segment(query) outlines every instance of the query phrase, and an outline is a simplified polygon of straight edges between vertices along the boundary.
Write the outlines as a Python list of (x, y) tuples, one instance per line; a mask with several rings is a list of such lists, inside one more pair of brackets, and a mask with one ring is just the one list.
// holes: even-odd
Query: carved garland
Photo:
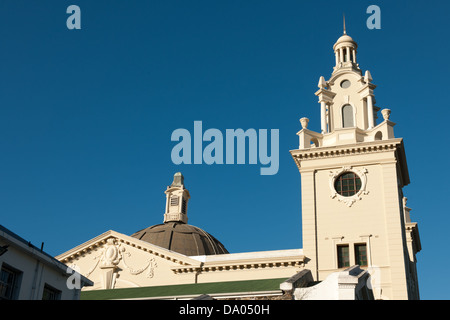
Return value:
[[(362, 200), (362, 195), (366, 195), (370, 192), (366, 190), (367, 181), (367, 177), (366, 175), (368, 171), (366, 168), (358, 169), (354, 169), (350, 166), (351, 167), (343, 167), (342, 169), (334, 171), (330, 171), (330, 175), (329, 184), (331, 192), (331, 199), (337, 198), (337, 200), (344, 203), (350, 208), (357, 200)], [(337, 193), (334, 186), (336, 180), (339, 176), (346, 172), (350, 172), (354, 173), (358, 175), (361, 181), (361, 187), (359, 191), (354, 195), (349, 197), (345, 197)]]
[(93, 259), (95, 262), (85, 275), (87, 278), (94, 271), (99, 264), (101, 269), (111, 268), (115, 270), (121, 260), (126, 269), (133, 275), (138, 275), (148, 269), (146, 277), (151, 278), (154, 276), (154, 270), (157, 266), (156, 260), (152, 258), (147, 259), (146, 265), (138, 269), (134, 269), (128, 265), (125, 261), (124, 256), (130, 257), (131, 253), (126, 251), (125, 247), (121, 244), (117, 244), (115, 238), (109, 238), (105, 247), (101, 250), (100, 254), (94, 257)]
[[(126, 264), (125, 259), (124, 260), (122, 256), (122, 261), (125, 267), (129, 270), (130, 274), (135, 275), (142, 274), (140, 273), (144, 272), (147, 268), (148, 270), (146, 277), (148, 278), (152, 278), (154, 275), (154, 268), (158, 266), (157, 265), (156, 262), (154, 258), (150, 258), (147, 260), (147, 264), (143, 267), (138, 269), (134, 269), (130, 267)], [(128, 252), (124, 253), (129, 257), (131, 254)]]

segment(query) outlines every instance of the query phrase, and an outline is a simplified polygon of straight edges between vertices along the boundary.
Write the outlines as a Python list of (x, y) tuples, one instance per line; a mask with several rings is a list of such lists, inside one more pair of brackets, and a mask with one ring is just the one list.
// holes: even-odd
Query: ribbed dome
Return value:
[(228, 253), (224, 246), (218, 240), (208, 233), (201, 229), (191, 225), (178, 222), (166, 222), (166, 223), (148, 227), (133, 234), (132, 237), (148, 242), (157, 246), (189, 256), (206, 255), (224, 254)]

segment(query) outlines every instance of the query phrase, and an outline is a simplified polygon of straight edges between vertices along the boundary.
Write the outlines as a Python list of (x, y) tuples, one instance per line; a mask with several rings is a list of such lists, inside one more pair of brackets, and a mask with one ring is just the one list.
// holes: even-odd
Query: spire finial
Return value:
[(345, 12), (343, 15), (343, 34), (346, 35), (346, 27), (345, 16)]
[(177, 172), (174, 176), (174, 179), (171, 185), (171, 187), (175, 186), (176, 187), (184, 187), (184, 178), (181, 172)]

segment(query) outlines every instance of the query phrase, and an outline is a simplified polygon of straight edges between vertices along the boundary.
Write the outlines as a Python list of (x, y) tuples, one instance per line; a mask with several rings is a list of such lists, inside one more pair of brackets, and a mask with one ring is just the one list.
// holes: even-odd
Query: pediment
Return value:
[(112, 266), (120, 260), (122, 252), (126, 251), (124, 246), (131, 247), (135, 250), (141, 251), (144, 253), (167, 260), (175, 265), (187, 267), (191, 266), (194, 268), (200, 266), (200, 262), (182, 254), (178, 253), (126, 235), (117, 232), (112, 230), (110, 230), (56, 257), (55, 258), (69, 266), (73, 261), (90, 254), (94, 251), (101, 251), (97, 253), (99, 262), (106, 266)]

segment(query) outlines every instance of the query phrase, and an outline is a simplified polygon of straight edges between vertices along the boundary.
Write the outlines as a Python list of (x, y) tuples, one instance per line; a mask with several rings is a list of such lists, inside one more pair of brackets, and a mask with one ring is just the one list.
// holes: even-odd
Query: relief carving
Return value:
[(121, 252), (125, 251), (125, 248), (124, 248), (119, 245), (117, 245), (114, 238), (109, 238), (108, 240), (107, 238), (107, 243), (103, 250), (103, 252), (101, 260), (101, 264), (100, 268), (116, 268), (122, 258), (122, 256)]
[[(157, 266), (157, 262), (156, 264), (155, 258), (151, 258), (147, 259), (146, 264), (142, 267), (137, 269), (131, 268), (133, 267), (128, 266), (124, 258), (123, 260), (123, 264), (130, 274), (134, 275), (138, 275), (142, 273), (146, 270), (148, 269), (148, 271), (146, 275), (147, 278), (152, 278), (154, 275), (154, 268), (158, 267)], [(127, 252), (125, 253), (129, 258), (131, 255), (131, 253)]]
[[(365, 168), (359, 169), (355, 169), (350, 166), (346, 166), (341, 169), (334, 171), (330, 171), (330, 175), (329, 184), (331, 192), (331, 199), (337, 198), (337, 200), (344, 203), (350, 208), (356, 201), (362, 200), (362, 195), (366, 195), (370, 192), (366, 190), (367, 180), (367, 176), (368, 170)], [(356, 174), (360, 178), (361, 182), (361, 187), (359, 191), (355, 194), (353, 196), (345, 197), (339, 194), (335, 189), (334, 185), (336, 180), (339, 176), (346, 172), (352, 172)]]
[[(93, 257), (94, 262), (91, 267), (85, 275), (88, 278), (98, 266), (102, 270), (102, 281), (104, 289), (110, 289), (114, 288), (116, 280), (118, 277), (120, 271), (127, 270), (132, 275), (137, 275), (141, 274), (145, 271), (147, 271), (145, 275), (148, 279), (154, 277), (154, 271), (157, 266), (155, 258), (151, 256), (146, 259), (144, 265), (137, 268), (133, 267), (133, 253), (124, 245), (122, 243), (118, 243), (117, 239), (113, 238), (108, 238), (105, 245), (101, 250), (99, 254)], [(143, 252), (139, 252), (139, 254), (143, 254)], [(125, 261), (125, 257), (127, 257), (127, 261)], [(145, 253), (149, 255), (151, 254)]]

